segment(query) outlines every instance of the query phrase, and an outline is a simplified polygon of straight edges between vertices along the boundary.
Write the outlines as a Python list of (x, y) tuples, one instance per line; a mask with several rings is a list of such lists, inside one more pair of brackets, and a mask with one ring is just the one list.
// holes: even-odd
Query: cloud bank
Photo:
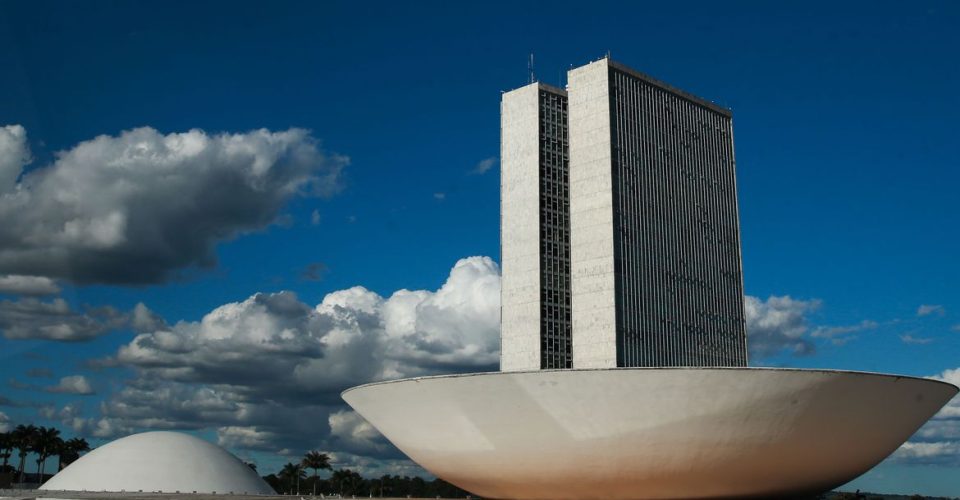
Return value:
[(60, 288), (55, 281), (49, 278), (38, 276), (8, 275), (4, 276), (0, 274), (0, 294), (39, 296), (56, 294), (60, 292)]
[(35, 339), (68, 342), (87, 341), (116, 330), (129, 329), (139, 332), (152, 330), (165, 324), (161, 318), (141, 303), (128, 312), (123, 312), (111, 306), (97, 307), (87, 307), (83, 312), (75, 310), (62, 298), (57, 298), (47, 301), (34, 297), (27, 297), (17, 300), (0, 300), (0, 332), (6, 339), (21, 340)]
[(361, 418), (343, 405), (338, 393), (351, 386), (378, 380), (441, 373), (496, 370), (499, 357), (500, 274), (498, 266), (488, 257), (470, 257), (457, 262), (439, 290), (398, 290), (386, 298), (360, 286), (329, 293), (316, 307), (303, 303), (291, 292), (256, 294), (244, 300), (219, 306), (197, 322), (181, 322), (138, 335), (118, 350), (109, 363), (133, 368), (137, 376), (102, 404), (99, 416), (85, 417), (72, 412), (63, 415), (63, 422), (77, 432), (96, 437), (113, 437), (144, 429), (216, 429), (220, 443), (235, 448), (286, 454), (309, 448), (333, 449), (358, 456), (398, 459), (403, 457)]
[(176, 270), (189, 267), (211, 267), (215, 262), (214, 248), (218, 242), (271, 225), (288, 199), (296, 195), (329, 196), (341, 188), (340, 173), (349, 161), (343, 156), (325, 154), (308, 131), (295, 128), (278, 132), (263, 129), (244, 133), (209, 134), (201, 130), (164, 134), (150, 127), (133, 129), (116, 136), (102, 135), (56, 154), (53, 164), (26, 172), (22, 169), (31, 161), (25, 130), (19, 124), (0, 128), (0, 221), (0, 273), (70, 280), (75, 283), (141, 284), (168, 281)]

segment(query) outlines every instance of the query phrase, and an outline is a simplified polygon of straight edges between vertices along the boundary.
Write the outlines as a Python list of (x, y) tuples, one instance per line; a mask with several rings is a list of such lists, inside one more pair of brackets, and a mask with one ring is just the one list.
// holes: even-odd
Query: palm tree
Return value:
[(8, 432), (0, 433), (0, 456), (3, 460), (2, 468), (0, 468), (0, 472), (5, 472), (8, 466), (8, 461), (12, 453), (14, 446), (12, 433)]
[(327, 454), (315, 450), (307, 453), (304, 457), (301, 464), (305, 468), (309, 468), (314, 470), (313, 483), (313, 496), (316, 496), (317, 476), (319, 469), (331, 469), (330, 458)]
[(387, 474), (380, 477), (379, 482), (380, 482), (379, 493), (380, 498), (383, 498), (383, 495), (385, 487), (385, 481), (389, 481), (391, 480), (391, 476)]
[(305, 477), (305, 473), (303, 469), (299, 464), (287, 463), (278, 474), (289, 481), (292, 488), (294, 480), (296, 482), (296, 491), (299, 495), (299, 483), (300, 479)]
[(57, 453), (64, 443), (60, 436), (60, 431), (52, 427), (39, 427), (35, 436), (34, 449), (38, 456), (37, 463), (40, 483), (44, 482), (45, 463), (47, 458)]
[(62, 470), (66, 466), (77, 460), (80, 456), (80, 454), (92, 450), (85, 439), (81, 438), (73, 438), (63, 443), (63, 444), (58, 452), (59, 457), (58, 462), (58, 470)]
[(33, 451), (38, 429), (32, 425), (25, 426), (21, 424), (16, 427), (13, 432), (15, 442), (14, 446), (19, 452), (18, 482), (23, 483), (24, 479), (26, 457), (29, 452)]
[(357, 494), (363, 482), (363, 478), (357, 473), (348, 469), (339, 469), (334, 471), (331, 477), (331, 482), (336, 482), (339, 488), (339, 492), (341, 497), (345, 494)]

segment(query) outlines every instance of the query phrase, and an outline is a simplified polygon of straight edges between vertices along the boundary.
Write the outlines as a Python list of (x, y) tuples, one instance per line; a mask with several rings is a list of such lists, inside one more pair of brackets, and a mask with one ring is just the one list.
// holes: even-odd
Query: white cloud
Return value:
[(10, 275), (0, 275), (0, 294), (28, 295), (35, 296), (56, 294), (60, 292), (60, 288), (55, 281), (49, 278), (38, 276)]
[(6, 432), (10, 431), (12, 427), (11, 423), (11, 419), (4, 413), (0, 411), (0, 432)]
[(916, 442), (910, 441), (905, 443), (898, 449), (894, 455), (894, 459), (908, 462), (925, 464), (950, 462), (955, 460), (957, 456), (960, 456), (960, 442)]
[(490, 258), (475, 257), (458, 261), (446, 282), (437, 292), (400, 290), (387, 299), (360, 286), (330, 293), (314, 308), (300, 302), (294, 293), (256, 294), (242, 302), (227, 304), (212, 311), (199, 322), (181, 322), (169, 329), (140, 335), (119, 350), (117, 360), (121, 363), (157, 371), (177, 381), (231, 384), (235, 379), (247, 384), (250, 363), (263, 363), (270, 357), (280, 358), (268, 372), (256, 374), (258, 378), (282, 377), (290, 391), (329, 389), (346, 383), (474, 368), (495, 367), (499, 356), (499, 269)]
[(930, 315), (935, 314), (942, 317), (946, 314), (945, 308), (941, 305), (931, 305), (923, 304), (918, 307), (917, 312), (917, 316), (921, 316), (921, 317)]
[(746, 327), (748, 336), (748, 345), (752, 356), (761, 358), (771, 356), (786, 351), (799, 355), (812, 354), (815, 349), (814, 344), (806, 337), (809, 329), (807, 315), (820, 307), (820, 300), (800, 300), (785, 296), (771, 296), (765, 301), (753, 296), (745, 296)]
[(311, 214), (311, 224), (315, 226), (320, 224), (322, 218), (320, 213), (318, 209), (314, 209)]
[(489, 171), (492, 167), (496, 165), (498, 161), (498, 157), (489, 157), (478, 162), (476, 166), (471, 170), (471, 174), (477, 175), (481, 175)]
[(123, 132), (118, 136), (100, 136), (58, 153), (52, 165), (26, 172), (15, 186), (11, 185), (11, 164), (19, 175), (24, 164), (22, 127), (12, 126), (0, 133), (0, 224), (0, 272), (69, 280), (79, 283), (148, 283), (166, 281), (176, 270), (192, 266), (209, 267), (215, 263), (214, 245), (243, 233), (263, 228), (274, 222), (288, 199), (297, 195), (328, 196), (340, 189), (340, 171), (349, 161), (343, 156), (325, 155), (307, 131), (298, 128), (275, 133), (264, 129), (234, 134), (208, 134), (199, 130), (164, 135), (148, 126)]
[(129, 324), (132, 329), (137, 332), (148, 332), (166, 329), (167, 325), (163, 318), (151, 310), (142, 303), (138, 303), (131, 312), (128, 317)]
[(31, 155), (26, 139), (26, 131), (21, 125), (9, 125), (0, 128), (0, 195), (10, 192), (15, 188), (23, 167), (31, 161)]
[(94, 391), (89, 381), (85, 376), (79, 375), (62, 377), (57, 385), (45, 388), (47, 392), (81, 395), (93, 395)]
[(256, 427), (252, 426), (225, 426), (217, 429), (217, 439), (219, 445), (228, 448), (237, 448), (249, 450), (266, 450), (280, 453), (282, 450), (276, 450), (277, 435), (273, 433), (260, 430)]
[(443, 192), (436, 192), (432, 195), (436, 200), (441, 201), (445, 200), (446, 196), (447, 195)]
[[(937, 414), (936, 418), (943, 419), (956, 419), (960, 424), (960, 396), (954, 398)], [(954, 385), (960, 387), (960, 368), (946, 370), (938, 375), (931, 377)]]
[(328, 421), (330, 428), (331, 442), (335, 444), (337, 450), (348, 451), (368, 455), (382, 455), (389, 450), (390, 446), (384, 437), (370, 424), (358, 414), (351, 410), (341, 410), (330, 414)]
[(319, 448), (377, 456), (379, 460), (403, 457), (356, 414), (346, 410), (338, 394), (347, 387), (372, 381), (409, 376), (496, 369), (499, 356), (499, 267), (486, 256), (459, 260), (439, 290), (399, 290), (386, 298), (360, 286), (330, 293), (313, 308), (292, 293), (256, 294), (245, 300), (220, 306), (195, 322), (182, 322), (139, 335), (119, 349), (112, 362), (134, 368), (137, 376), (103, 403), (100, 416), (75, 420), (71, 425), (93, 435), (123, 434), (142, 429), (216, 429), (220, 442), (228, 446), (274, 452)]
[(902, 342), (909, 344), (915, 344), (922, 345), (931, 343), (933, 340), (932, 338), (915, 337), (909, 334), (904, 334), (899, 336)]

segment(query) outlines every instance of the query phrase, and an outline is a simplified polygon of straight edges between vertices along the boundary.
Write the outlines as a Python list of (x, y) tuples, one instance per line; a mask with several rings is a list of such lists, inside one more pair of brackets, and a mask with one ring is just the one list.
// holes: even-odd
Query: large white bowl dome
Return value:
[(233, 455), (219, 446), (190, 435), (176, 432), (147, 432), (122, 438), (95, 449), (61, 471), (41, 486), (40, 490), (79, 491), (193, 493), (276, 494), (259, 476), (256, 472)]
[(510, 372), (421, 378), (367, 385), (345, 391), (342, 397), (401, 450), (437, 476), (485, 498), (540, 499), (629, 499), (782, 498), (825, 491), (848, 482), (888, 456), (958, 392), (956, 387), (942, 382), (909, 377), (841, 371), (775, 369), (694, 369), (676, 368)]

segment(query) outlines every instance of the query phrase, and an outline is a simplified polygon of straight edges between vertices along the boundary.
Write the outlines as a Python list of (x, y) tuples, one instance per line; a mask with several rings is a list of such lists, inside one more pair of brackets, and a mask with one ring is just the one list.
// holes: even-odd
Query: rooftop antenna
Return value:
[(605, 58), (609, 60), (610, 58), (611, 60), (611, 53), (610, 49), (608, 49), (605, 55)]
[(528, 71), (529, 79), (528, 83), (532, 84), (536, 81), (534, 71), (534, 55), (532, 51), (529, 56), (528, 67)]

